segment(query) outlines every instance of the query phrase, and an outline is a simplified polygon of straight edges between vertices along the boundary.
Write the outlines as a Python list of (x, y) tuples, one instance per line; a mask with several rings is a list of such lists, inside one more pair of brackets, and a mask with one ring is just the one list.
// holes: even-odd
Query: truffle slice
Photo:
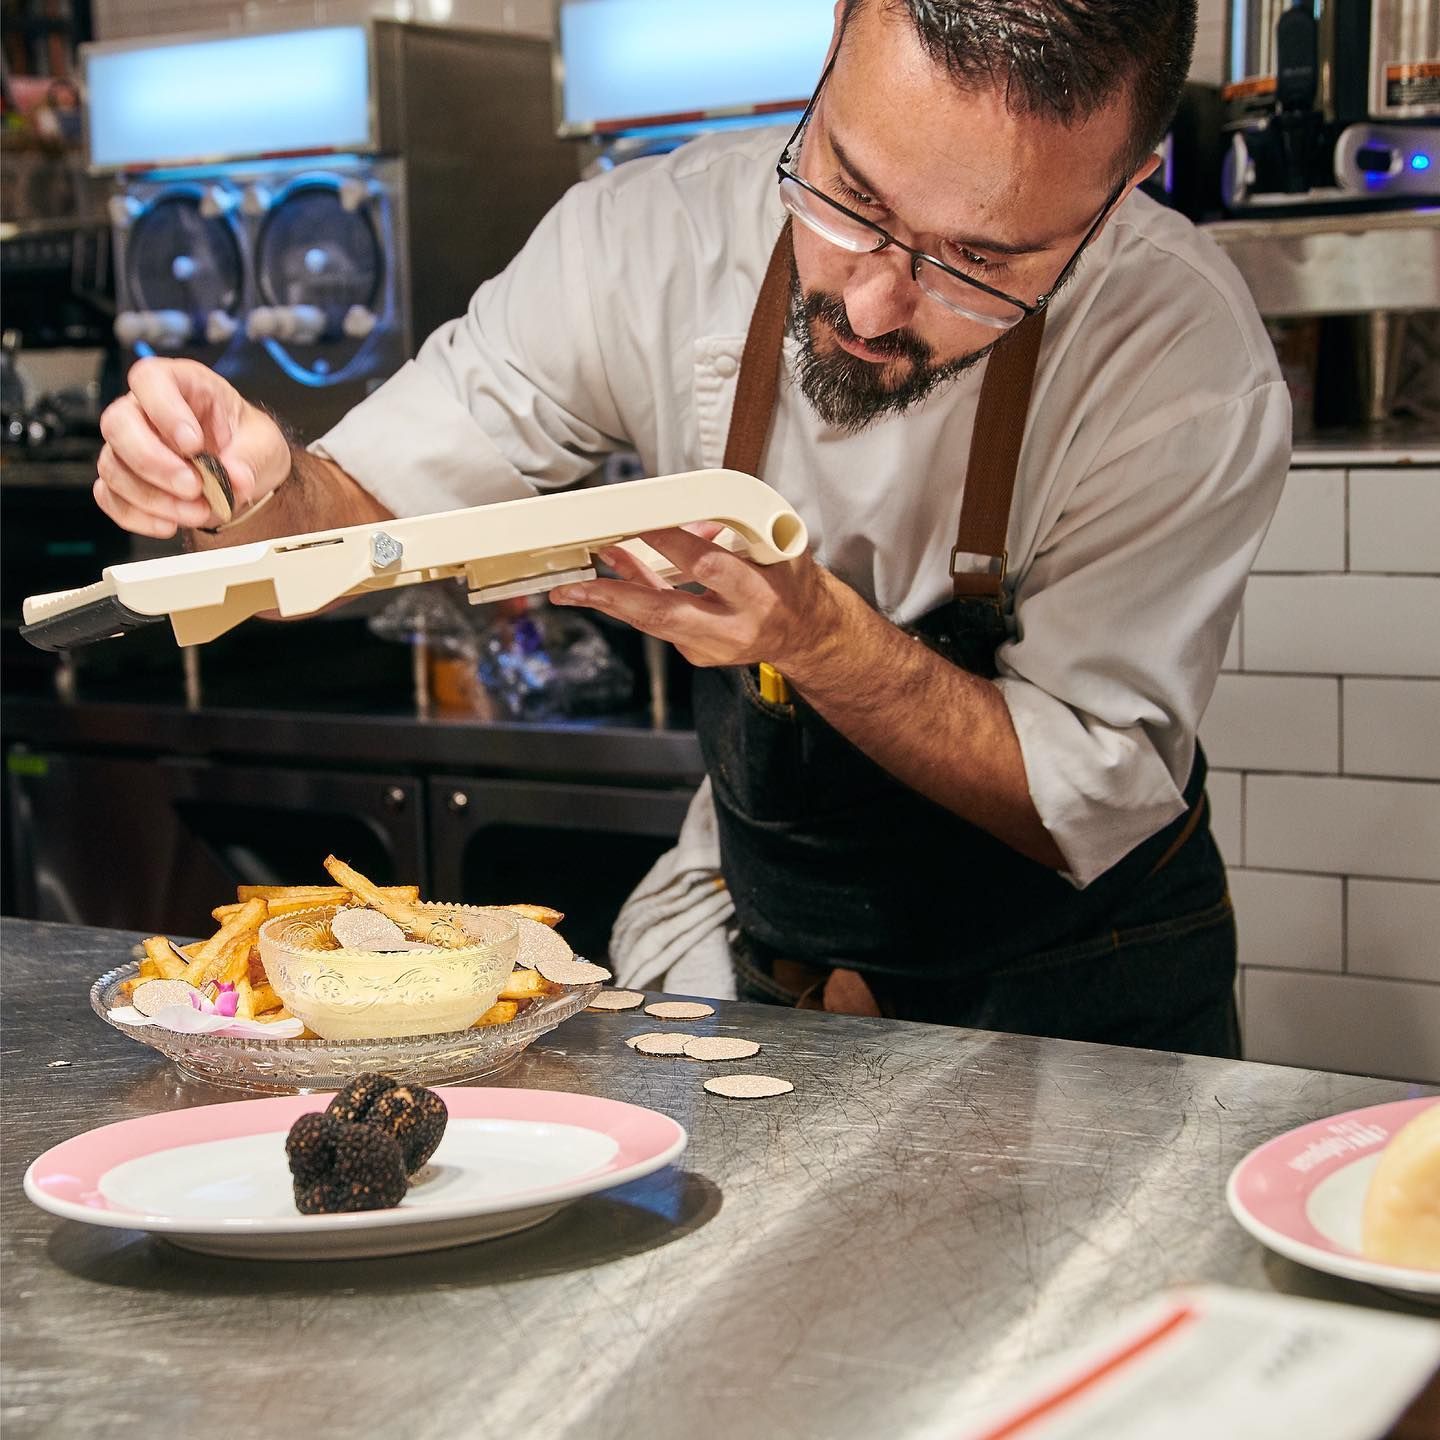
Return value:
[(661, 1001), (644, 1006), (645, 1013), (653, 1017), (663, 1019), (697, 1019), (709, 1017), (716, 1013), (714, 1007), (700, 1002), (676, 1001)]
[(706, 1080), (703, 1087), (708, 1092), (729, 1098), (742, 1099), (768, 1098), (791, 1092), (794, 1088), (792, 1083), (784, 1079), (756, 1074), (743, 1074), (722, 1076)]

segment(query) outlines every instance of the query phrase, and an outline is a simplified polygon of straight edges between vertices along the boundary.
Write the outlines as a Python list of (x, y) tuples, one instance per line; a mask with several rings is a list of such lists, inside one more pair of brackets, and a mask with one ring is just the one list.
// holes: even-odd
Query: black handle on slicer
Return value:
[(131, 609), (112, 596), (82, 604), (43, 618), (31, 624), (22, 624), (18, 633), (29, 643), (39, 649), (52, 652), (71, 649), (118, 636), (165, 619), (164, 615), (145, 615)]

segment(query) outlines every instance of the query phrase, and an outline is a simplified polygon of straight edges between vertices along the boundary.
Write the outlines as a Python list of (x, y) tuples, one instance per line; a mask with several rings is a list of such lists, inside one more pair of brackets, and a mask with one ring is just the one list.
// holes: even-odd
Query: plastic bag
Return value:
[(480, 634), (479, 674), (483, 685), (506, 716), (526, 719), (611, 713), (630, 707), (633, 691), (633, 676), (628, 666), (615, 654), (596, 625), (582, 615), (533, 599), (512, 604)]
[(374, 635), (411, 646), (425, 675), (416, 679), (416, 705), (425, 714), (433, 701), (442, 712), (467, 714), (482, 718), (534, 719), (614, 713), (632, 707), (634, 680), (630, 668), (617, 656), (598, 627), (583, 615), (553, 607), (539, 597), (519, 598), (494, 607), (469, 607), (457, 587), (433, 584), (405, 588), (366, 623)]
[(476, 660), (480, 651), (475, 625), (464, 600), (453, 585), (427, 584), (403, 587), (383, 609), (369, 617), (366, 627), (379, 638), (409, 644), (424, 642), (435, 652)]

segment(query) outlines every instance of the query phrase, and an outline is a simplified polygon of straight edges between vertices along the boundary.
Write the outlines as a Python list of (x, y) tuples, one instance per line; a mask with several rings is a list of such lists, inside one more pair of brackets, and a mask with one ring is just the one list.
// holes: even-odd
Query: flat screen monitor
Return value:
[(344, 152), (372, 148), (369, 32), (360, 24), (244, 35), (231, 34), (84, 46), (82, 51), (87, 107), (87, 146), (91, 169), (97, 172), (142, 169), (215, 161)]
[(642, 133), (663, 127), (740, 116), (775, 115), (802, 110), (819, 76), (833, 27), (833, 0), (559, 0), (558, 37), (561, 74), (560, 134), (574, 135)]

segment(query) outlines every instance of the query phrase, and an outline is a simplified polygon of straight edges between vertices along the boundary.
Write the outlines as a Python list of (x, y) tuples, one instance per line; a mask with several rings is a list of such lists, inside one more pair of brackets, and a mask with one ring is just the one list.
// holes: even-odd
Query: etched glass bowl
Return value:
[(495, 1076), (515, 1064), (531, 1043), (583, 1010), (601, 987), (597, 982), (536, 999), (507, 1024), (447, 1033), (360, 1041), (276, 1040), (181, 1034), (155, 1026), (129, 1027), (110, 1018), (110, 1009), (128, 1004), (119, 987), (138, 973), (138, 964), (131, 962), (108, 972), (97, 979), (89, 991), (92, 1008), (106, 1023), (171, 1059), (186, 1076), (209, 1084), (264, 1093), (339, 1090), (357, 1074), (375, 1072), (391, 1075), (398, 1081), (426, 1084), (459, 1083)]
[(259, 951), (269, 982), (288, 1010), (321, 1038), (333, 1041), (354, 1041), (464, 1031), (493, 1006), (512, 968), (520, 940), (516, 916), (498, 909), (433, 904), (416, 907), (435, 917), (455, 914), (477, 941), (463, 948), (412, 950), (383, 953), (337, 947), (328, 926), (338, 909), (333, 906), (271, 918), (259, 928)]

